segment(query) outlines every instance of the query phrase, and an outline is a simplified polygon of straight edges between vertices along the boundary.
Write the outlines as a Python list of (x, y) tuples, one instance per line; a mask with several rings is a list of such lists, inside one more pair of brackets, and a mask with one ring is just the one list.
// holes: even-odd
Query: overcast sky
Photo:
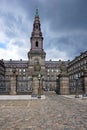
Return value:
[(33, 26), (34, 19), (36, 7), (37, 8), (39, 9), (39, 13), (41, 24), (41, 29), (43, 34), (44, 40), (44, 49), (46, 53), (46, 59), (48, 60), (52, 59), (53, 60), (60, 60), (58, 59), (65, 60), (71, 60), (75, 58), (75, 56), (81, 55), (79, 54), (87, 50), (87, 0), (0, 0), (0, 59), (8, 60), (11, 59), (17, 60), (24, 59), (28, 59), (27, 54), (30, 48), (30, 39)]

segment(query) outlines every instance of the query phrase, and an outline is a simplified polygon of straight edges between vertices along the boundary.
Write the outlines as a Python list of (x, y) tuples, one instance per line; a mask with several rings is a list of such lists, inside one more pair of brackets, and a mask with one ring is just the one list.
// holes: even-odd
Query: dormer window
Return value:
[(36, 47), (38, 47), (38, 41), (36, 41)]

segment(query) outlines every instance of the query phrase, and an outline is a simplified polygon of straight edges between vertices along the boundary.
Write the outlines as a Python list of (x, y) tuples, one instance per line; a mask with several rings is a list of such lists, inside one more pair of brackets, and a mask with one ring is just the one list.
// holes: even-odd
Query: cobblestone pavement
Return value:
[(46, 98), (45, 100), (41, 100), (39, 99), (35, 100), (15, 101), (0, 101), (0, 130), (87, 130), (87, 100), (69, 99), (59, 95), (57, 95), (54, 93), (48, 93), (47, 95), (46, 93)]

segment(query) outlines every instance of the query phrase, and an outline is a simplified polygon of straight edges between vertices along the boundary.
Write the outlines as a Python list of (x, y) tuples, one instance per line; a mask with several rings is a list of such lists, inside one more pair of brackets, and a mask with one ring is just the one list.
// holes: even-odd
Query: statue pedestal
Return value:
[(17, 94), (16, 91), (16, 77), (12, 76), (11, 79), (11, 86), (10, 91), (10, 95), (16, 95)]
[(39, 60), (37, 58), (35, 61), (33, 75), (32, 74), (33, 80), (33, 87), (32, 85), (33, 90), (32, 95), (35, 95), (41, 97), (42, 92), (42, 88), (41, 84), (42, 86), (42, 81), (41, 76), (42, 78), (41, 71), (41, 65), (39, 64)]
[(12, 71), (11, 77), (11, 81), (10, 94), (12, 95), (16, 95), (17, 93), (16, 91), (17, 87), (17, 77), (18, 73), (16, 68), (15, 67)]
[(64, 76), (60, 77), (60, 93), (61, 95), (65, 95), (69, 94), (69, 80), (68, 76)]
[(32, 86), (33, 90), (32, 95), (38, 96), (39, 95), (43, 95), (42, 84), (42, 80), (39, 80), (38, 78), (38, 74), (31, 75), (33, 76), (33, 82)]
[(61, 95), (65, 95), (69, 94), (69, 79), (66, 66), (65, 62), (63, 62), (62, 61), (61, 66), (60, 70), (61, 68), (60, 78), (59, 76), (60, 82), (60, 93)]
[(38, 75), (33, 75), (33, 90), (32, 94), (34, 95), (38, 95), (38, 91), (39, 85)]

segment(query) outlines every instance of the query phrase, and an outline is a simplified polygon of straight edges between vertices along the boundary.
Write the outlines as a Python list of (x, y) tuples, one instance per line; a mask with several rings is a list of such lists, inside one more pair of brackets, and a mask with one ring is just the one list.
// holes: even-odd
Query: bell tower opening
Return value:
[(38, 42), (37, 40), (35, 46), (38, 47)]

